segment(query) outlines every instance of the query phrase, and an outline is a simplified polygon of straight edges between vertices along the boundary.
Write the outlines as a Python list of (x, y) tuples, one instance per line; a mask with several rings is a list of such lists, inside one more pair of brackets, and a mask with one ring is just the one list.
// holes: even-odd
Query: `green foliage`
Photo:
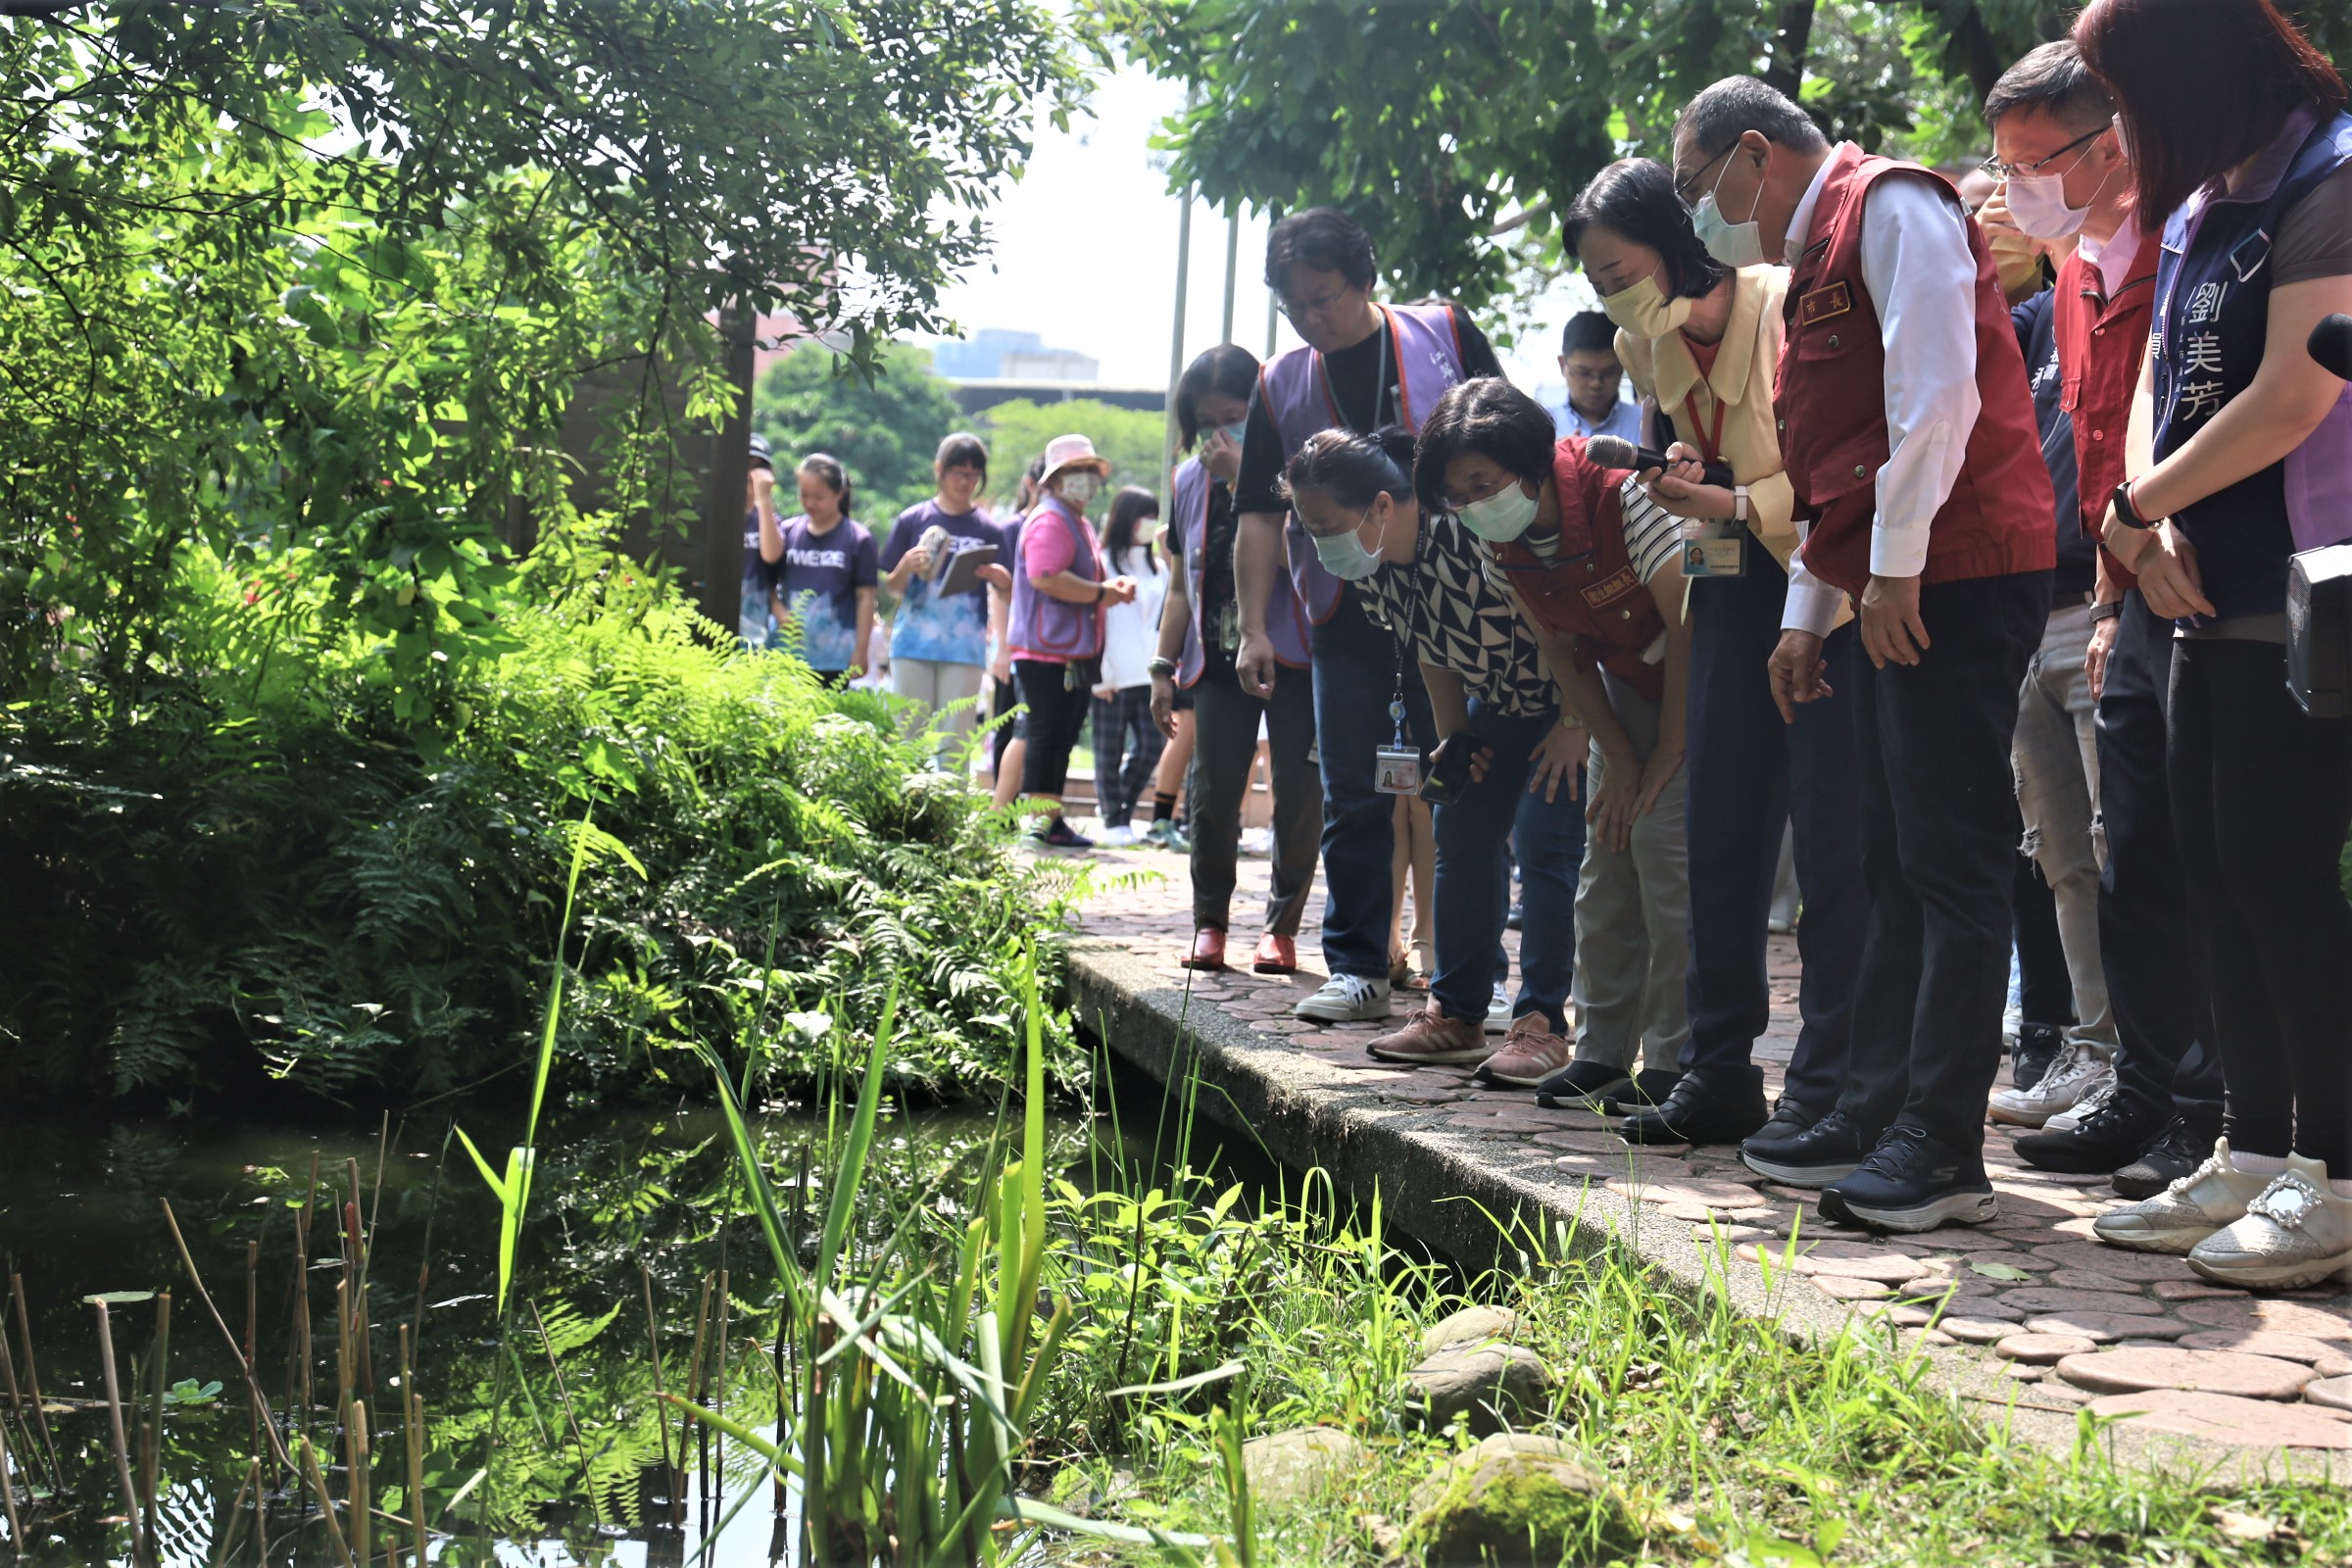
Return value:
[[(1086, 434), (1111, 466), (1109, 486), (1138, 485), (1157, 494), (1167, 479), (1162, 457), (1166, 426), (1164, 414), (1123, 409), (1091, 398), (1043, 404), (1027, 399), (1018, 399), (992, 406), (980, 416), (992, 452), (992, 473), (1001, 474), (997, 488), (1009, 492), (1011, 482), (1054, 436), (1071, 433)], [(1093, 509), (1097, 517), (1106, 514), (1107, 500)]]
[(808, 343), (773, 365), (756, 385), (753, 425), (771, 442), (777, 474), (779, 517), (797, 512), (792, 473), (799, 460), (813, 452), (827, 452), (843, 462), (854, 484), (854, 514), (882, 539), (898, 513), (930, 498), (934, 491), (933, 461), (940, 440), (966, 422), (945, 380), (932, 372), (929, 352), (909, 344), (887, 344), (877, 352), (877, 371), (870, 379), (823, 346)]

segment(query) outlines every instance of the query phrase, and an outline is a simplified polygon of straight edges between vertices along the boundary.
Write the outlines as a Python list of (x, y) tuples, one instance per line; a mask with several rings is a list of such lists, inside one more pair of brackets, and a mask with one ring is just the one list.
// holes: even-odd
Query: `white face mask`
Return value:
[(1748, 219), (1735, 224), (1725, 218), (1712, 191), (1699, 202), (1690, 218), (1697, 238), (1716, 261), (1735, 270), (1763, 264), (1766, 260), (1756, 215), (1760, 205), (1763, 186), (1761, 174)]
[(1066, 475), (1057, 482), (1056, 490), (1063, 499), (1081, 508), (1089, 504), (1099, 492), (1100, 478), (1091, 472), (1080, 472)]
[(1601, 307), (1612, 322), (1637, 337), (1656, 338), (1683, 325), (1690, 316), (1693, 301), (1689, 298), (1665, 299), (1655, 275), (1651, 273), (1617, 293), (1600, 298)]
[[(2096, 202), (2114, 172), (2112, 168), (2086, 203), (2079, 208), (2066, 204), (2062, 173), (2011, 174), (2007, 181), (2007, 203), (2011, 217), (2023, 233), (2037, 239), (2056, 240), (2075, 234), (2085, 221), (2092, 203)], [(2087, 146), (2082, 156), (2088, 156)]]
[(1458, 508), (1456, 514), (1465, 527), (1480, 538), (1496, 543), (1511, 542), (1524, 534), (1539, 511), (1539, 498), (1528, 495), (1520, 483), (1514, 481), (1493, 495)]

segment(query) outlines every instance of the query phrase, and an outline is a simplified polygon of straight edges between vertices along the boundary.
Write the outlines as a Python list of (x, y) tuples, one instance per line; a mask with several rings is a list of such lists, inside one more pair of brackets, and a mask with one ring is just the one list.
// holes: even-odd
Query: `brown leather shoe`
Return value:
[(1461, 1020), (1446, 1016), (1434, 1003), (1411, 1014), (1401, 1028), (1373, 1040), (1367, 1048), (1370, 1054), (1379, 1059), (1415, 1064), (1446, 1064), (1482, 1062), (1497, 1049), (1484, 1033), (1483, 1019)]
[(1191, 951), (1180, 961), (1181, 966), (1194, 970), (1222, 971), (1228, 967), (1225, 955), (1226, 933), (1219, 929), (1203, 927), (1197, 931)]
[(1295, 973), (1298, 967), (1295, 939), (1269, 932), (1262, 936), (1253, 956), (1252, 968), (1256, 973), (1285, 975)]

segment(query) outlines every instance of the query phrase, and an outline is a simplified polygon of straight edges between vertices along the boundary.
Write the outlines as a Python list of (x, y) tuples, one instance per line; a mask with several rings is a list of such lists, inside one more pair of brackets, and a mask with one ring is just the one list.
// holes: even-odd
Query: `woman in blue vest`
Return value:
[(2226, 1078), (2225, 1133), (2208, 1161), (2163, 1194), (2098, 1219), (2102, 1240), (2146, 1250), (2186, 1253), (2191, 1269), (2221, 1283), (2282, 1289), (2316, 1284), (2352, 1262), (2352, 913), (2338, 877), (2352, 813), (2352, 721), (2308, 716), (2286, 690), (2286, 592), (2291, 555), (2352, 537), (2352, 394), (2306, 354), (2306, 336), (2328, 313), (2352, 311), (2352, 120), (2339, 74), (2268, 0), (2096, 0), (2075, 28), (2083, 59), (2116, 98), (2142, 212), (2164, 220), (2151, 337), (2123, 482), (2113, 490), (2101, 534), (2159, 614), (2175, 619), (2166, 764), (2195, 927), (2208, 953), (2215, 1030)]
[(1188, 776), (1194, 944), (1182, 963), (1195, 969), (1223, 970), (1243, 813), (1261, 726), (1269, 739), (1274, 849), (1265, 929), (1251, 960), (1259, 973), (1288, 974), (1297, 967), (1296, 938), (1313, 878), (1323, 821), (1311, 689), (1299, 676), (1309, 662), (1305, 611), (1288, 574), (1276, 575), (1263, 613), (1278, 663), (1295, 673), (1262, 697), (1245, 690), (1235, 669), (1241, 635), (1234, 567), (1234, 482), (1241, 468), (1244, 427), (1260, 366), (1245, 348), (1224, 343), (1198, 356), (1177, 383), (1175, 416), (1187, 459), (1173, 474), (1173, 511), (1167, 537), (1176, 562), (1158, 630), (1157, 658), (1152, 663), (1153, 718), (1164, 735), (1176, 740), (1178, 697), (1189, 692), (1194, 700), (1195, 761)]

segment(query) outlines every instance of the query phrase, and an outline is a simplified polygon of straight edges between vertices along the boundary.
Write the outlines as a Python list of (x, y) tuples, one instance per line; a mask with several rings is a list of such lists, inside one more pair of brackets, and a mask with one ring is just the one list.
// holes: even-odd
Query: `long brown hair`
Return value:
[(2206, 183), (2263, 150), (2299, 107), (2329, 113), (2346, 102), (2344, 82), (2327, 59), (2269, 0), (2095, 0), (2077, 21), (2073, 35), (2085, 63), (2115, 96), (2134, 175), (2137, 210), (2152, 229)]

